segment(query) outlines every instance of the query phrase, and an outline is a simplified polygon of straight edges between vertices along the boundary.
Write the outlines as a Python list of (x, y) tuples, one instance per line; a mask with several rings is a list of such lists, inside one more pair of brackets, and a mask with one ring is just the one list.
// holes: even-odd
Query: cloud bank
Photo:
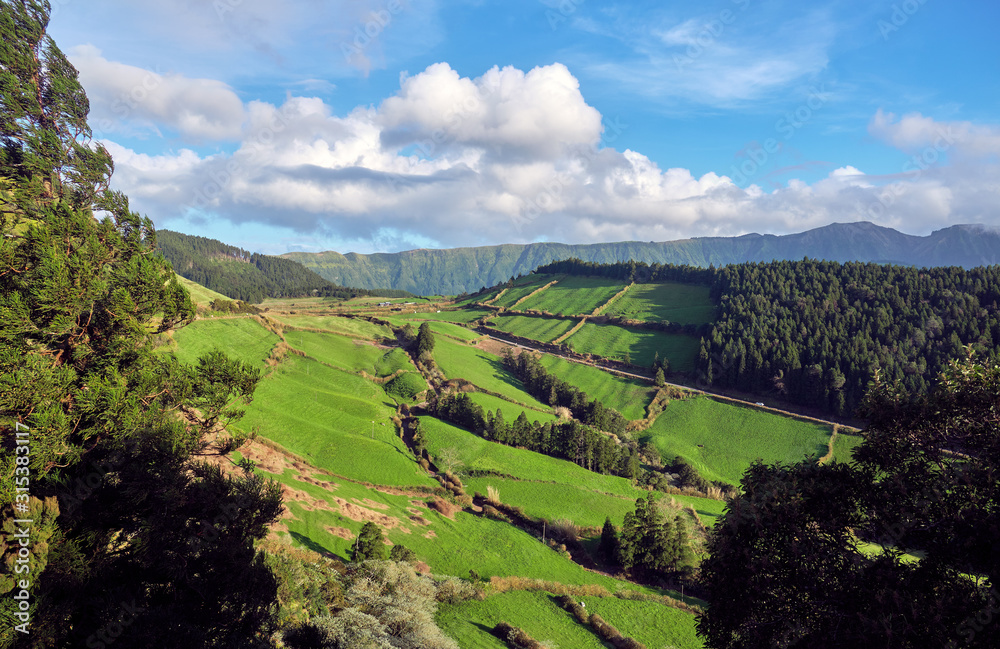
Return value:
[[(114, 133), (103, 139), (116, 160), (115, 184), (159, 224), (222, 217), (235, 224), (262, 224), (296, 232), (298, 248), (310, 248), (309, 240), (351, 241), (360, 253), (383, 247), (456, 246), (547, 240), (584, 243), (619, 240), (667, 240), (692, 236), (799, 231), (837, 221), (869, 220), (916, 234), (955, 223), (982, 222), (1000, 225), (994, 208), (1000, 193), (1000, 128), (966, 123), (943, 123), (918, 114), (899, 117), (878, 111), (869, 124), (869, 134), (900, 151), (900, 173), (876, 177), (850, 166), (834, 170), (817, 183), (792, 181), (779, 188), (740, 187), (729, 177), (710, 172), (698, 177), (682, 167), (663, 169), (639, 151), (615, 149), (615, 139), (628, 125), (607, 121), (586, 101), (572, 72), (560, 63), (523, 70), (493, 67), (477, 78), (462, 77), (446, 63), (436, 63), (416, 75), (401, 77), (399, 90), (376, 105), (359, 107), (339, 116), (320, 98), (289, 96), (280, 106), (255, 100), (244, 104), (225, 83), (143, 71), (103, 59), (95, 49), (83, 49), (76, 55), (98, 119), (116, 119), (115, 101), (155, 79), (145, 99), (115, 123), (133, 130), (170, 128), (188, 141), (237, 140), (232, 152), (203, 155), (189, 149), (150, 157), (116, 143)], [(680, 32), (663, 38), (683, 39)]]

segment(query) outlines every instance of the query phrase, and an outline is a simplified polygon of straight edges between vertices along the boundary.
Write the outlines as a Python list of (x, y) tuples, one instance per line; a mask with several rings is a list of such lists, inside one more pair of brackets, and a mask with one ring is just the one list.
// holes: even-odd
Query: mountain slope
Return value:
[(601, 263), (630, 260), (703, 266), (758, 261), (811, 258), (835, 261), (865, 261), (925, 266), (933, 265), (970, 267), (1000, 263), (1000, 231), (977, 225), (956, 225), (923, 237), (910, 235), (865, 222), (848, 224), (834, 224), (801, 233), (780, 236), (751, 234), (735, 237), (707, 237), (665, 242), (625, 242), (579, 245), (552, 243), (516, 244), (440, 250), (419, 249), (397, 253), (362, 254), (329, 252), (315, 253), (294, 252), (283, 255), (335, 283), (363, 287), (389, 286), (422, 294), (451, 294), (474, 291), (529, 272), (540, 265), (571, 257)]
[(349, 297), (357, 295), (408, 296), (406, 292), (343, 288), (290, 259), (250, 252), (212, 239), (160, 229), (157, 233), (157, 248), (171, 264), (178, 275), (231, 298), (259, 304), (266, 297), (295, 297), (315, 295), (339, 297)]

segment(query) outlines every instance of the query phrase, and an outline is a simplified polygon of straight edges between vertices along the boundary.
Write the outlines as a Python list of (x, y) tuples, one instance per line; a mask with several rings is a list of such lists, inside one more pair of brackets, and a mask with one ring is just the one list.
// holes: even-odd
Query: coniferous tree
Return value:
[[(152, 223), (129, 210), (127, 197), (108, 189), (113, 163), (107, 151), (89, 139), (87, 99), (75, 70), (47, 33), (50, 5), (42, 0), (4, 0), (0, 2), (0, 362), (0, 503), (5, 519), (0, 532), (0, 546), (12, 545), (21, 507), (38, 514), (38, 537), (48, 540), (33, 547), (29, 634), (19, 634), (9, 592), (15, 583), (8, 564), (0, 565), (0, 643), (34, 647), (95, 646), (107, 643), (106, 632), (127, 622), (127, 632), (113, 638), (116, 647), (220, 647), (247, 644), (270, 631), (276, 583), (254, 544), (280, 512), (280, 493), (275, 485), (249, 472), (231, 478), (196, 460), (205, 430), (239, 416), (238, 404), (249, 399), (258, 378), (251, 367), (210, 355), (197, 368), (184, 367), (170, 356), (153, 353), (151, 332), (165, 331), (193, 317), (191, 301), (156, 248)], [(30, 455), (14, 453), (20, 433), (30, 438)], [(28, 492), (14, 490), (14, 476), (28, 478)]]

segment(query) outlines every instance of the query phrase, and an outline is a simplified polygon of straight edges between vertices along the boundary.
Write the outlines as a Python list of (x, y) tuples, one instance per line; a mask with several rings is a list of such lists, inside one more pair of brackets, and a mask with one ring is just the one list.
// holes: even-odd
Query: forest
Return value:
[(951, 359), (965, 358), (968, 347), (988, 360), (997, 357), (995, 343), (1000, 339), (1000, 268), (995, 266), (966, 269), (957, 267), (923, 268), (855, 262), (844, 263), (810, 260), (736, 264), (717, 269), (627, 262), (600, 264), (573, 259), (542, 266), (536, 272), (609, 277), (636, 282), (672, 281), (707, 284), (718, 305), (717, 318), (701, 341), (694, 378), (702, 385), (737, 389), (749, 393), (773, 395), (789, 402), (840, 415), (850, 415), (856, 410), (877, 371), (885, 380), (898, 381), (913, 393), (923, 393)]
[(208, 238), (183, 234), (167, 230), (158, 230), (156, 240), (158, 248), (179, 275), (236, 300), (257, 304), (268, 298), (315, 296), (319, 297), (348, 298), (362, 296), (391, 297), (410, 297), (410, 292), (390, 289), (359, 289), (342, 287), (328, 281), (294, 261), (280, 257), (255, 253)]

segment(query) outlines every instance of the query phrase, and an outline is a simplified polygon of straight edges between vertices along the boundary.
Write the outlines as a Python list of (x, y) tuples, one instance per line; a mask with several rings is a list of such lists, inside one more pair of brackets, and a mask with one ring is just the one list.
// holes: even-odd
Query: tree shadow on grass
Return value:
[(290, 537), (303, 546), (325, 557), (344, 560), (343, 558), (311, 539), (299, 533), (293, 531), (289, 531)]

